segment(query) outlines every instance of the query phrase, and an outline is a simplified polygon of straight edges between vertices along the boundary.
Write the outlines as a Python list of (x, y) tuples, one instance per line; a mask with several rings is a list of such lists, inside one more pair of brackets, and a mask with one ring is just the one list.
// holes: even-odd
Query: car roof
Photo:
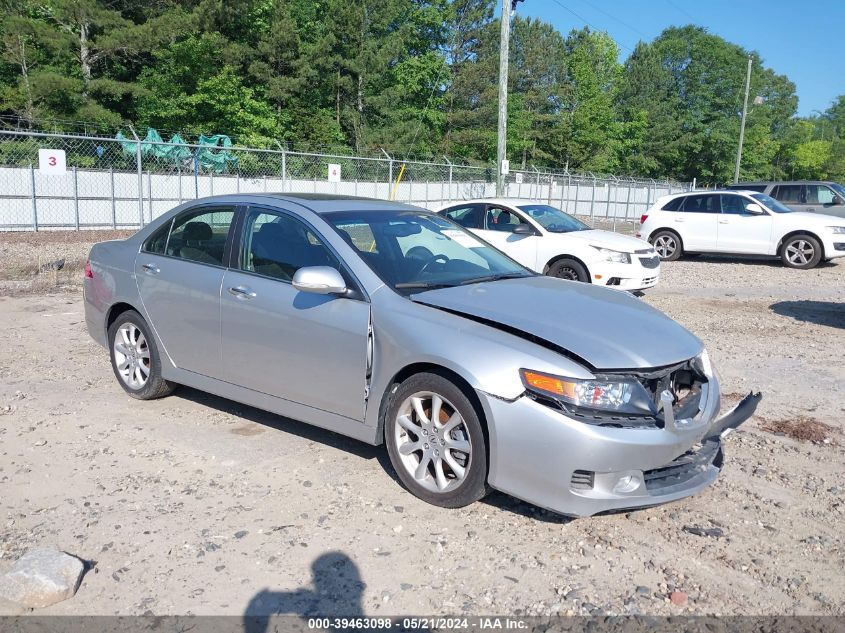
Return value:
[(239, 204), (248, 204), (252, 202), (267, 201), (268, 199), (293, 203), (319, 214), (342, 212), (379, 211), (428, 211), (421, 207), (403, 203), (372, 198), (341, 195), (314, 193), (297, 193), (269, 192), (267, 193), (248, 193), (219, 195), (198, 199), (200, 203), (217, 202), (225, 202)]
[(676, 197), (692, 195), (719, 194), (757, 194), (762, 193), (754, 190), (732, 189), (714, 189), (712, 190), (694, 190), (670, 194), (664, 197)]
[(453, 201), (441, 206), (440, 210), (464, 204), (498, 204), (513, 207), (518, 207), (522, 205), (537, 204), (548, 204), (541, 200), (536, 200), (512, 198), (499, 198), (491, 197), (489, 198), (483, 198), (460, 200)]
[(782, 181), (750, 181), (737, 183), (732, 187), (740, 187), (746, 185), (768, 186), (771, 185), (788, 185), (811, 184), (830, 184), (835, 183), (835, 181), (813, 180), (786, 180)]

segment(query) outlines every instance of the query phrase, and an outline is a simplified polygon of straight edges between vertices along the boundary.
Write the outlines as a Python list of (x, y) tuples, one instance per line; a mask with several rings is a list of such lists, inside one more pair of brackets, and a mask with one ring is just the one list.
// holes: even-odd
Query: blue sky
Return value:
[(563, 34), (587, 24), (596, 29), (606, 31), (619, 43), (623, 61), (639, 40), (650, 41), (668, 26), (693, 23), (749, 50), (757, 50), (765, 64), (779, 74), (785, 74), (796, 84), (799, 101), (798, 111), (800, 115), (810, 115), (815, 110), (825, 110), (838, 95), (845, 94), (845, 0), (525, 0), (516, 7), (519, 14), (537, 17), (553, 24)]

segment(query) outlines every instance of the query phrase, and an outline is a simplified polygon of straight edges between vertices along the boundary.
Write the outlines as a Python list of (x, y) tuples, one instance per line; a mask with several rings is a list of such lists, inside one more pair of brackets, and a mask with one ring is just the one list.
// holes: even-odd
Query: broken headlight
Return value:
[(566, 378), (525, 369), (520, 372), (523, 383), (530, 392), (580, 408), (639, 415), (647, 415), (653, 412), (650, 396), (637, 379), (619, 376), (606, 377), (598, 376), (592, 379), (580, 379)]

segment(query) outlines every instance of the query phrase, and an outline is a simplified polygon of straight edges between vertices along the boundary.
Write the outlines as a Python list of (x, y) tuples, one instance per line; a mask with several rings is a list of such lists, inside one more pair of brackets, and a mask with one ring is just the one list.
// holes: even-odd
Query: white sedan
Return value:
[(448, 204), (437, 212), (470, 230), (528, 268), (551, 276), (633, 291), (651, 288), (658, 282), (660, 259), (651, 245), (642, 240), (612, 232), (594, 229), (569, 214), (546, 204), (522, 200), (496, 199), (481, 199)]
[(845, 219), (817, 213), (795, 212), (768, 195), (751, 191), (716, 191), (712, 192), (691, 192), (663, 197), (641, 218), (642, 224), (639, 235), (653, 244), (663, 260), (675, 260), (685, 253), (720, 253), (779, 256), (787, 267), (803, 269), (813, 268), (821, 261), (845, 256)]

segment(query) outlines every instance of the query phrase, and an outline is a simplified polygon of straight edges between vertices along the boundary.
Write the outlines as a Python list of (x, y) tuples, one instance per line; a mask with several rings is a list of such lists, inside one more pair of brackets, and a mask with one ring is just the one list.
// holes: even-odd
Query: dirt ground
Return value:
[[(726, 441), (726, 467), (716, 484), (698, 496), (665, 507), (571, 521), (498, 493), (464, 510), (443, 510), (418, 501), (396, 484), (383, 450), (186, 388), (154, 403), (131, 400), (117, 385), (105, 353), (86, 334), (80, 294), (71, 275), (56, 287), (0, 283), (0, 411), (0, 573), (33, 545), (54, 545), (92, 564), (75, 598), (40, 611), (46, 614), (228, 614), (259, 613), (403, 615), (472, 614), (845, 614), (845, 421), (845, 262), (807, 271), (788, 270), (773, 262), (700, 257), (663, 265), (662, 283), (643, 298), (680, 321), (705, 341), (720, 371), (728, 404), (753, 388), (765, 393), (757, 415)], [(13, 247), (0, 241), (5, 268)]]

